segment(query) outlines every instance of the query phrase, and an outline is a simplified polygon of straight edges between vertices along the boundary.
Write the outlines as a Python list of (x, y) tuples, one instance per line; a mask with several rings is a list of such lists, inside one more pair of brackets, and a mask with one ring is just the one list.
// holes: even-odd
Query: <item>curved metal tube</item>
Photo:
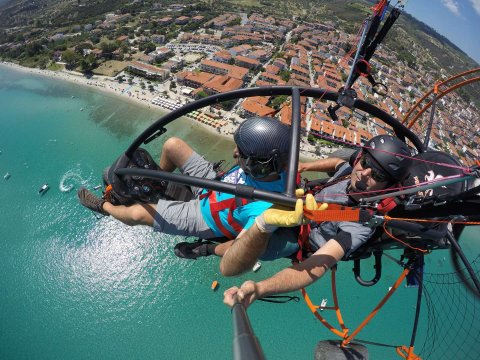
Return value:
[[(240, 185), (231, 187), (219, 185), (219, 181), (194, 178), (189, 176), (158, 171), (141, 172), (141, 176), (176, 182), (186, 185), (192, 185), (205, 188), (221, 191), (243, 197), (267, 201), (290, 207), (295, 207), (295, 187), (298, 164), (301, 122), (300, 96), (319, 98), (326, 101), (337, 101), (339, 94), (321, 89), (313, 88), (303, 88), (288, 86), (272, 86), (236, 90), (207, 97), (188, 104), (163, 116), (151, 125), (138, 136), (126, 150), (125, 154), (129, 159), (132, 153), (143, 143), (147, 143), (166, 132), (165, 126), (178, 118), (198, 109), (221, 102), (241, 98), (257, 96), (271, 96), (288, 95), (292, 97), (292, 128), (290, 140), (291, 146), (288, 161), (286, 184), (284, 195), (273, 192), (247, 189), (249, 187)], [(419, 152), (423, 152), (423, 144), (415, 134), (396, 119), (384, 111), (362, 100), (356, 99), (354, 103), (354, 107), (382, 120), (386, 124), (393, 128), (397, 136), (403, 139), (408, 138)], [(140, 169), (125, 168), (114, 171), (118, 175), (140, 175)]]
[[(292, 95), (294, 88), (299, 90), (299, 95), (307, 97), (318, 98), (329, 101), (337, 101), (339, 94), (322, 89), (310, 88), (297, 88), (290, 86), (271, 86), (269, 87), (261, 87), (236, 90), (210, 96), (206, 98), (195, 101), (169, 113), (159, 119), (138, 136), (126, 151), (127, 156), (129, 155), (145, 141), (170, 122), (195, 110), (214, 104), (225, 101), (241, 98), (259, 96), (269, 96)], [(362, 100), (356, 99), (353, 106), (358, 109), (366, 112), (380, 119), (393, 128), (397, 136), (408, 138), (412, 142), (419, 152), (423, 151), (423, 145), (419, 138), (409, 129), (402, 124), (395, 118), (384, 111)]]
[(356, 281), (361, 285), (367, 287), (375, 285), (380, 279), (382, 274), (382, 263), (381, 258), (383, 254), (383, 250), (377, 250), (373, 252), (375, 259), (375, 263), (374, 267), (375, 269), (375, 273), (374, 277), (370, 280), (364, 280), (361, 276), (360, 271), (361, 273), (360, 259), (354, 259), (354, 266), (353, 270), (355, 277)]

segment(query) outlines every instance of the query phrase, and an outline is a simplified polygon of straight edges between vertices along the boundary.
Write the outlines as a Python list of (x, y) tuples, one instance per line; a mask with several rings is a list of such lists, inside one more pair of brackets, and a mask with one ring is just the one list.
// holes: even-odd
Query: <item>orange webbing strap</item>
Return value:
[(336, 335), (343, 339), (347, 338), (350, 329), (346, 327), (342, 317), (341, 312), (339, 306), (336, 288), (336, 267), (332, 267), (331, 272), (332, 292), (334, 303), (334, 307), (324, 307), (323, 310), (335, 310), (338, 322), (342, 330), (336, 328), (323, 318), (318, 311), (319, 305), (314, 305), (304, 287), (300, 290), (307, 305), (311, 311), (320, 322), (329, 330)]
[(113, 189), (112, 185), (110, 184), (106, 187), (104, 197), (106, 201), (111, 202), (112, 198), (111, 200), (111, 192)]
[(304, 207), (304, 216), (311, 220), (316, 222), (331, 221), (347, 221), (358, 222), (360, 219), (360, 209), (356, 209), (343, 206), (336, 204), (328, 204), (328, 208), (325, 210), (309, 210)]
[(357, 334), (371, 321), (386, 302), (396, 290), (400, 285), (408, 274), (410, 270), (407, 268), (402, 271), (402, 272), (392, 287), (392, 288), (383, 298), (371, 312), (362, 322), (352, 333), (352, 334), (343, 340), (342, 346), (345, 346), (352, 341)]
[(348, 329), (343, 331), (343, 332), (337, 329), (333, 326), (319, 314), (318, 310), (319, 306), (313, 304), (305, 289), (303, 288), (300, 290), (304, 298), (305, 302), (309, 308), (310, 310), (321, 323), (329, 330), (336, 335), (342, 338), (343, 338), (347, 335), (348, 331)]
[(414, 354), (414, 346), (408, 347), (404, 345), (396, 348), (396, 351), (398, 355), (407, 360), (421, 360), (421, 359), (418, 355)]

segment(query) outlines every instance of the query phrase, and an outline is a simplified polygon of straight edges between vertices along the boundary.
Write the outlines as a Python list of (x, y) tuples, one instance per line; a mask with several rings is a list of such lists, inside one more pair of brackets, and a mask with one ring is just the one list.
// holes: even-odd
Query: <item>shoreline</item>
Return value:
[[(98, 75), (94, 75), (88, 79), (84, 77), (81, 73), (65, 70), (56, 71), (25, 67), (14, 63), (1, 61), (0, 66), (13, 69), (20, 72), (43, 76), (52, 79), (56, 79), (68, 82), (82, 86), (92, 88), (128, 101), (133, 104), (158, 112), (164, 115), (172, 111), (171, 109), (151, 103), (156, 99), (166, 92), (166, 102), (172, 104), (177, 104), (180, 106), (192, 101), (191, 99), (171, 92), (166, 86), (159, 90), (152, 92), (141, 88), (139, 84), (118, 83), (110, 77)], [(232, 118), (239, 122), (244, 121), (241, 117), (233, 113), (220, 110), (216, 110), (226, 121), (221, 121), (222, 125), (216, 128), (196, 119), (192, 116), (184, 115), (183, 117), (194, 123), (199, 125), (210, 134), (223, 137), (223, 138), (233, 142), (233, 134), (237, 126), (233, 123)], [(304, 137), (300, 144), (300, 157), (301, 161), (314, 161), (320, 157), (315, 153), (315, 147), (307, 142)], [(326, 155), (336, 149), (323, 148), (322, 153)], [(158, 84), (157, 87), (162, 87), (163, 84)]]
[[(160, 96), (157, 91), (152, 94), (149, 90), (142, 89), (138, 84), (130, 85), (127, 83), (120, 84), (108, 76), (94, 75), (89, 79), (85, 78), (81, 73), (65, 70), (55, 71), (24, 67), (15, 63), (5, 62), (0, 62), (0, 66), (4, 66), (20, 72), (43, 76), (52, 79), (56, 79), (91, 88), (112, 95), (136, 105), (164, 114), (168, 114), (171, 110), (161, 106), (152, 104), (152, 100)], [(232, 135), (228, 131), (219, 132), (213, 127), (196, 120), (188, 116), (182, 116), (199, 125), (213, 134), (218, 135), (233, 141)], [(167, 99), (173, 100), (171, 96)]]

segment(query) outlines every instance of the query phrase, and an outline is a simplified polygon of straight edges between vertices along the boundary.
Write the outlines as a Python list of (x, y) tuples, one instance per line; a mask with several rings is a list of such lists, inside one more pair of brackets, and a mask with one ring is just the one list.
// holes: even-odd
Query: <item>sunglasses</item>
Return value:
[(370, 176), (377, 182), (387, 182), (388, 180), (388, 176), (381, 171), (377, 169), (372, 165), (372, 161), (368, 156), (364, 155), (360, 158), (360, 164), (363, 169), (371, 169), (371, 174)]

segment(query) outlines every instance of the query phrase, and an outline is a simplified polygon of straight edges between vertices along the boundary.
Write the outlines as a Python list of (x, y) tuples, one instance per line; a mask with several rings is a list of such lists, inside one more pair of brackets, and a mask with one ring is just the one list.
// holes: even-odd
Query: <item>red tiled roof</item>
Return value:
[(242, 108), (250, 113), (256, 114), (259, 116), (265, 116), (273, 114), (275, 111), (274, 109), (269, 107), (265, 105), (260, 104), (252, 99), (253, 98), (248, 98), (243, 101), (242, 105)]
[(227, 75), (220, 76), (218, 75), (213, 78), (204, 84), (204, 88), (213, 90), (215, 92), (219, 93), (234, 90), (241, 88), (243, 81), (239, 79), (233, 78)]

